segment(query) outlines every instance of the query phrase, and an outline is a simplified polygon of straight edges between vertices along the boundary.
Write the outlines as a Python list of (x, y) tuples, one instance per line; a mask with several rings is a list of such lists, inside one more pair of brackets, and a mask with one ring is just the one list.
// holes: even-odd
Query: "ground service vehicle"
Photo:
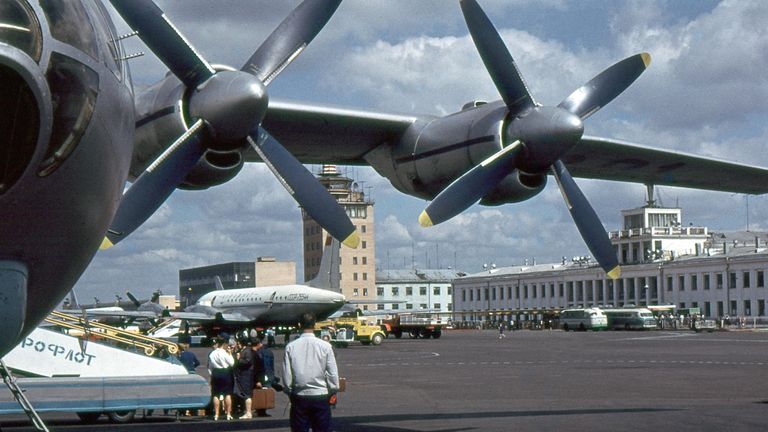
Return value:
[(380, 345), (386, 336), (379, 326), (369, 318), (361, 316), (359, 317), (344, 317), (318, 322), (315, 327), (315, 334), (319, 337), (339, 347), (347, 347), (349, 343), (357, 341), (365, 345)]
[(653, 329), (657, 328), (657, 322), (652, 312), (646, 308), (622, 308), (620, 309), (602, 309), (608, 319), (608, 328), (615, 329), (634, 330)]
[(439, 315), (427, 314), (402, 313), (396, 315), (390, 319), (383, 320), (381, 326), (387, 335), (392, 334), (397, 338), (401, 338), (403, 334), (407, 334), (412, 338), (422, 338), (427, 339), (431, 337), (436, 339), (441, 337), (443, 327), (448, 326), (448, 321), (442, 319)]
[(574, 330), (591, 330), (595, 331), (599, 330), (606, 329), (608, 325), (608, 320), (604, 312), (598, 308), (586, 308), (584, 309), (569, 309), (563, 310), (560, 314), (560, 324), (565, 331)]

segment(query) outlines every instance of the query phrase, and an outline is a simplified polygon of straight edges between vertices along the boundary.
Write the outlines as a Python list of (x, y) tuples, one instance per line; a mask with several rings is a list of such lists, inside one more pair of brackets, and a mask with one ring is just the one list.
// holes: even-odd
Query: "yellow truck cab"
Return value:
[(359, 317), (344, 317), (327, 320), (316, 323), (315, 330), (315, 334), (319, 337), (339, 347), (347, 347), (349, 343), (357, 341), (365, 345), (380, 345), (385, 338), (385, 334), (376, 322), (366, 317), (361, 316)]

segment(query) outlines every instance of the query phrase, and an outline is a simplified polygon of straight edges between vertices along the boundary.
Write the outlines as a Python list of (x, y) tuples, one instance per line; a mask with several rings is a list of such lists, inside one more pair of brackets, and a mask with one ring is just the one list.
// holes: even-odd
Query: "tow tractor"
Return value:
[(338, 347), (346, 347), (353, 342), (358, 341), (364, 345), (380, 345), (386, 336), (379, 326), (369, 318), (362, 316), (357, 317), (344, 317), (318, 322), (315, 327), (315, 334), (319, 337), (329, 342)]

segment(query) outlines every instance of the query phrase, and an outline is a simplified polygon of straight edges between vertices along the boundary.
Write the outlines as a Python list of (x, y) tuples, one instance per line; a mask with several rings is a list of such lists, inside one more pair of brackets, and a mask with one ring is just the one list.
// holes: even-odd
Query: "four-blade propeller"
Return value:
[(583, 133), (583, 121), (615, 98), (637, 79), (650, 63), (650, 56), (646, 53), (635, 55), (611, 66), (571, 94), (556, 107), (539, 106), (534, 102), (516, 65), (495, 28), (475, 0), (461, 0), (461, 7), (470, 33), (484, 63), (508, 110), (508, 119), (504, 125), (502, 141), (508, 144), (454, 181), (433, 200), (419, 217), (421, 226), (430, 226), (447, 220), (473, 205), (507, 176), (517, 170), (531, 175), (552, 171), (569, 210), (588, 248), (610, 278), (619, 278), (620, 270), (616, 254), (597, 215), (573, 179), (560, 158), (580, 140)]
[(217, 71), (202, 57), (173, 25), (152, 0), (110, 1), (131, 28), (137, 31), (142, 40), (186, 87), (191, 125), (132, 185), (123, 198), (101, 248), (110, 247), (125, 238), (151, 216), (170, 195), (209, 148), (223, 148), (242, 151), (251, 146), (305, 211), (334, 237), (349, 247), (357, 247), (359, 238), (354, 226), (341, 206), (307, 169), (261, 126), (268, 104), (267, 85), (292, 61), (321, 30), (339, 6), (341, 0), (305, 0), (271, 34), (239, 71)]

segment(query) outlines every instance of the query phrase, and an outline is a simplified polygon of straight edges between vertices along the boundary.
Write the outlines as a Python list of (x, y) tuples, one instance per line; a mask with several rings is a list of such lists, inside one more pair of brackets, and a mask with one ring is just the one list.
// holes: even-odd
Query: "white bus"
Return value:
[(608, 322), (606, 315), (598, 308), (585, 308), (583, 309), (569, 309), (563, 310), (560, 314), (560, 325), (564, 331), (575, 330), (591, 330), (595, 331), (607, 328)]
[(644, 308), (618, 308), (616, 309), (603, 309), (608, 319), (608, 327), (612, 329), (636, 330), (653, 329), (657, 328), (657, 321), (650, 309)]

